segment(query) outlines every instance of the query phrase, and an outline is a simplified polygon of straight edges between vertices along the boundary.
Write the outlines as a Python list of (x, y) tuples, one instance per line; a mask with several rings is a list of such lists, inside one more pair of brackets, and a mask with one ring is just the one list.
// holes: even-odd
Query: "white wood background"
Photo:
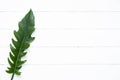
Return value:
[(29, 10), (31, 8), (33, 9), (35, 17), (36, 26), (36, 30), (33, 35), (37, 39), (31, 44), (31, 48), (27, 51), (29, 52), (25, 58), (28, 62), (23, 66), (22, 70), (22, 75), (19, 77), (15, 77), (15, 80), (120, 80), (120, 0), (0, 0), (0, 56), (0, 80), (10, 80), (11, 76), (5, 73), (6, 67), (8, 66), (7, 59), (10, 50), (9, 45), (13, 36), (13, 30), (17, 29), (18, 22), (20, 21)]

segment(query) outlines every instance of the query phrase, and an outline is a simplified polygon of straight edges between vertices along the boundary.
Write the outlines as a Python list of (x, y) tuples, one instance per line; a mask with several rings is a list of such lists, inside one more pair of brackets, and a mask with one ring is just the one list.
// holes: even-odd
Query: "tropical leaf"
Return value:
[(11, 53), (10, 51), (9, 55), (8, 62), (10, 66), (6, 71), (7, 73), (11, 73), (12, 75), (11, 80), (13, 80), (14, 75), (17, 74), (15, 75), (19, 75), (22, 73), (19, 71), (22, 67), (22, 63), (23, 65), (26, 61), (27, 60), (22, 60), (22, 56), (23, 57), (27, 54), (26, 49), (28, 49), (30, 47), (30, 43), (36, 38), (31, 36), (35, 29), (34, 26), (34, 16), (32, 10), (30, 10), (26, 15), (19, 23), (18, 25), (19, 27), (18, 31), (14, 31), (14, 35), (16, 39), (12, 39), (12, 44), (10, 44)]

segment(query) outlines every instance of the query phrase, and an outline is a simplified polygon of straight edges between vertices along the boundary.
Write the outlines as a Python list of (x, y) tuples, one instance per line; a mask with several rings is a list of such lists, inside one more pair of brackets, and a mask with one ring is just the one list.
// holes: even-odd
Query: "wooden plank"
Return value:
[(116, 0), (108, 0), (110, 1), (106, 0), (58, 0), (60, 1), (56, 0), (39, 0), (41, 1), (36, 0), (32, 1), (22, 0), (18, 1), (14, 0), (11, 1), (7, 0), (3, 0), (5, 1), (1, 1), (0, 4), (1, 7), (0, 8), (1, 11), (25, 11), (29, 9), (30, 8), (34, 9), (32, 10), (41, 11), (60, 11), (58, 10), (64, 11), (69, 10), (67, 11), (71, 10), (74, 11), (74, 10), (76, 11), (81, 10), (85, 11), (83, 10), (92, 11), (102, 10), (105, 11), (120, 11), (120, 4), (119, 6), (120, 1)]
[[(15, 77), (15, 79), (13, 80), (22, 80), (20, 79), (24, 80), (22, 79), (26, 80), (33, 79), (46, 80), (50, 79), (48, 80), (89, 80), (87, 79), (92, 80), (119, 80), (120, 78), (119, 73), (120, 75), (120, 66), (113, 66), (105, 65), (99, 66), (101, 65), (97, 66), (87, 65), (88, 66), (84, 65), (78, 65), (80, 66), (72, 65), (68, 65), (70, 66), (64, 65), (55, 65), (57, 66), (48, 65), (50, 66), (42, 65), (37, 66), (33, 65), (27, 65), (29, 66), (24, 66), (22, 70), (22, 74), (21, 77)], [(6, 66), (0, 66), (0, 67), (2, 70), (0, 74), (1, 75), (0, 79), (9, 79), (10, 77), (10, 75), (7, 75), (4, 70), (5, 68), (6, 70)]]
[[(36, 48), (30, 48), (28, 51), (28, 53), (26, 57), (22, 59), (27, 59), (27, 63), (25, 64), (34, 64), (32, 65), (37, 64), (64, 64), (62, 65), (67, 64), (75, 65), (84, 64), (93, 64), (98, 65), (103, 64), (101, 65), (105, 64), (109, 64), (111, 65), (114, 64), (112, 65), (120, 64), (120, 48), (112, 47), (93, 47), (89, 48), (91, 47), (86, 48), (86, 47), (75, 48), (63, 47), (59, 48), (55, 47), (57, 48), (45, 47), (38, 48), (34, 47)], [(8, 64), (7, 62), (7, 58), (9, 54), (9, 51), (11, 51), (7, 48), (0, 48), (0, 55), (3, 55), (1, 56), (0, 57), (1, 61), (0, 62), (2, 64)]]
[[(33, 42), (32, 47), (50, 47), (59, 46), (57, 47), (61, 46), (66, 47), (66, 46), (71, 47), (120, 47), (120, 40), (119, 33), (120, 35), (120, 30), (105, 30), (107, 29), (103, 30), (79, 30), (81, 29), (77, 30), (42, 30), (38, 29), (38, 31), (36, 28), (36, 32), (32, 35), (36, 37), (36, 40)], [(0, 30), (0, 37), (2, 37), (2, 42), (0, 46), (1, 47), (5, 47), (9, 46), (10, 42), (11, 42), (11, 38), (15, 37), (13, 35), (13, 31), (11, 30)]]
[[(120, 20), (120, 16), (119, 12), (99, 12), (101, 13), (97, 12), (82, 12), (84, 13), (80, 12), (71, 13), (63, 12), (58, 13), (56, 12), (51, 13), (43, 12), (35, 12), (35, 18), (36, 24), (36, 28), (82, 28), (86, 29), (97, 28), (119, 28), (120, 24), (119, 22)], [(13, 29), (17, 27), (18, 23), (22, 18), (25, 14), (27, 12), (2, 12), (4, 13), (0, 13), (0, 19), (1, 25), (0, 23), (0, 28), (6, 28), (11, 29), (11, 28)]]

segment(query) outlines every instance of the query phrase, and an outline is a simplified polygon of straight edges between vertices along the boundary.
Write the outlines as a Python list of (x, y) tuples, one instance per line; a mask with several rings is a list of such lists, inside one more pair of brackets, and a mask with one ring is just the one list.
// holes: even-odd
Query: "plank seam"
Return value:
[[(120, 28), (35, 28), (38, 30), (120, 30)], [(13, 30), (15, 28), (0, 28), (0, 30)]]
[[(120, 66), (120, 64), (23, 64), (26, 65), (30, 65), (43, 66), (73, 66), (71, 65), (78, 66), (86, 66), (84, 65), (89, 66), (103, 66), (101, 65), (106, 66), (104, 65), (108, 66), (107, 65), (111, 66), (109, 65), (114, 66)], [(7, 66), (9, 64), (0, 64), (0, 66)]]
[[(100, 12), (105, 13), (120, 13), (120, 11), (118, 10), (43, 10), (45, 11), (41, 10), (33, 10), (34, 12), (43, 13), (59, 13), (63, 12), (64, 13), (80, 13), (78, 12), (85, 13), (102, 13)], [(18, 10), (14, 11), (12, 10), (8, 10), (6, 11), (0, 11), (0, 13), (12, 13), (17, 12), (15, 13), (24, 12), (26, 11), (16, 11)]]

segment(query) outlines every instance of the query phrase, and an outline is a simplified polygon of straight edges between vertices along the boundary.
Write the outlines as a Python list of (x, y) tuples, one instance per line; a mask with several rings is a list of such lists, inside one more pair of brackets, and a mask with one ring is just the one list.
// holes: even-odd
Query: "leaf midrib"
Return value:
[(26, 33), (25, 35), (24, 33), (23, 38), (21, 42), (21, 44), (18, 51), (17, 60), (16, 58), (14, 69), (11, 80), (12, 80), (15, 74), (15, 73), (17, 66), (18, 62), (17, 64), (19, 58), (21, 49), (23, 45), (24, 40), (25, 42), (25, 37)]

